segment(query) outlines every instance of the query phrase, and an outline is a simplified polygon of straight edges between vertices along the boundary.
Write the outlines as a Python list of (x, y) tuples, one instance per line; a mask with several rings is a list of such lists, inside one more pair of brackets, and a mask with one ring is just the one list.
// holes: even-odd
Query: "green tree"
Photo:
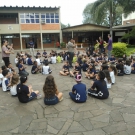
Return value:
[(131, 31), (125, 34), (122, 38), (123, 39), (134, 39), (135, 37), (135, 26)]
[(70, 24), (69, 23), (66, 25), (62, 23), (61, 24), (61, 29), (65, 28), (70, 27)]

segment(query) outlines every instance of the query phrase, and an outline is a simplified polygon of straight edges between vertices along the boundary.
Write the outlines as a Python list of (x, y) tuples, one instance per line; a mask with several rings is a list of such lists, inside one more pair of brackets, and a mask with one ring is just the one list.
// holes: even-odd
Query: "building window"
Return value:
[(45, 14), (41, 14), (41, 22), (46, 23), (59, 23), (59, 14), (57, 13), (43, 13)]
[(20, 16), (20, 22), (23, 23), (39, 23), (39, 13), (21, 13)]

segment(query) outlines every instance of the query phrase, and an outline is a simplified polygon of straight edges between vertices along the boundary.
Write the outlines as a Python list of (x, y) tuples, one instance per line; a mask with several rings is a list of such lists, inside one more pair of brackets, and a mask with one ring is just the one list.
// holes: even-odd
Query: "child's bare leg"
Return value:
[(57, 90), (56, 93), (57, 98), (58, 96), (59, 101), (62, 99), (63, 95), (63, 93), (62, 93)]

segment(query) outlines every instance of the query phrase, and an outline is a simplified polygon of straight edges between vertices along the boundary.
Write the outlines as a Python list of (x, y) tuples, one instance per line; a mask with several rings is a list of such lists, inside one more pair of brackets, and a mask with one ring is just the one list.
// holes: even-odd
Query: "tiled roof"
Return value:
[(50, 7), (52, 6), (48, 7), (44, 6), (45, 7), (38, 6), (40, 7), (32, 6), (34, 7), (29, 6), (25, 7), (26, 6), (7, 6), (3, 5), (5, 6), (0, 6), (0, 9), (3, 9), (8, 8), (6, 9), (10, 8), (11, 10), (11, 8), (16, 9), (24, 9), (22, 8), (27, 9), (34, 9), (32, 8), (39, 9), (59, 9), (61, 7), (55, 7), (57, 6), (53, 7)]

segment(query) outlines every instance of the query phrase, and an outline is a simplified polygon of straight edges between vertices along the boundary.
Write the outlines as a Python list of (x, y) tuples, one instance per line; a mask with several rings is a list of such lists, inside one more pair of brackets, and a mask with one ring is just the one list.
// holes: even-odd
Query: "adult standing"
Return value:
[(99, 44), (99, 53), (103, 53), (104, 52), (104, 48), (103, 41), (102, 37), (99, 37), (99, 43), (97, 39), (97, 43)]
[(69, 65), (72, 69), (73, 65), (72, 67), (72, 62), (74, 54), (75, 43), (74, 45), (75, 42), (72, 37), (71, 39), (68, 43), (67, 45), (69, 57)]
[(108, 34), (108, 40), (109, 38), (107, 45), (108, 55), (108, 59), (112, 58), (111, 57), (112, 45), (112, 41), (111, 34)]
[(34, 55), (34, 41), (33, 43), (32, 39), (31, 38), (29, 42), (30, 52), (31, 56), (33, 52), (33, 57)]
[(3, 40), (2, 43), (3, 47), (2, 45), (2, 58), (4, 62), (6, 67), (7, 67), (10, 62), (9, 59), (11, 52), (13, 54), (12, 50), (12, 46), (11, 45), (9, 49), (9, 45), (7, 48), (8, 41), (7, 43), (7, 40)]

